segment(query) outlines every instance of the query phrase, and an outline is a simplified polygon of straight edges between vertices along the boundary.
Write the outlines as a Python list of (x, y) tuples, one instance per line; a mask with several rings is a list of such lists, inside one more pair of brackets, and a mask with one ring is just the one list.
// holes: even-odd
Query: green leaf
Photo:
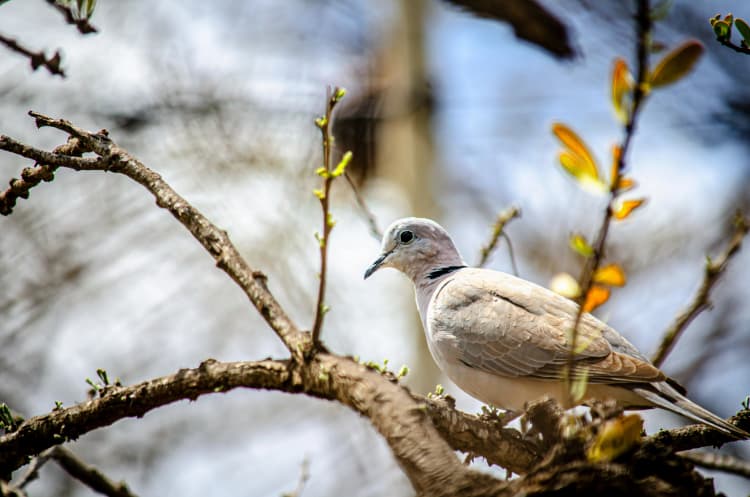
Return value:
[(334, 91), (333, 98), (334, 102), (338, 102), (343, 99), (346, 94), (346, 89), (344, 88), (336, 87)]
[(728, 23), (722, 20), (717, 20), (719, 21), (714, 22), (712, 26), (717, 38), (721, 41), (728, 41), (730, 38), (731, 31)]
[(343, 175), (352, 158), (352, 151), (347, 151), (342, 157), (341, 161), (338, 164), (334, 169), (331, 174), (333, 178)]
[(577, 253), (585, 257), (591, 257), (594, 253), (594, 249), (590, 245), (583, 235), (576, 233), (574, 233), (569, 240), (570, 247)]
[(98, 0), (89, 0), (88, 3), (86, 11), (86, 17), (87, 19), (91, 17), (94, 11), (97, 1)]
[(696, 40), (688, 40), (665, 55), (652, 72), (650, 78), (650, 85), (654, 88), (665, 86), (673, 83), (679, 80), (690, 72), (695, 64), (703, 53), (704, 49), (703, 44)]
[(107, 372), (103, 369), (100, 368), (96, 370), (97, 375), (102, 382), (105, 386), (109, 385), (109, 381)]
[(746, 21), (740, 18), (737, 18), (734, 23), (735, 26), (740, 33), (744, 40), (746, 44), (750, 45), (750, 27)]

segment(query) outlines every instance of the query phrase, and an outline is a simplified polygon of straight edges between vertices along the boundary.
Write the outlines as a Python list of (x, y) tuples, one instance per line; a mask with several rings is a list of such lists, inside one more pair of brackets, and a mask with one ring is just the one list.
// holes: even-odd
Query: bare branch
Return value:
[(378, 241), (382, 240), (383, 233), (379, 228), (377, 220), (373, 212), (369, 208), (354, 181), (347, 171), (344, 175), (355, 197), (356, 202), (368, 225), (371, 235)]
[(748, 55), (750, 55), (750, 47), (737, 45), (728, 39), (722, 38), (717, 38), (717, 40), (720, 44), (729, 48), (736, 52)]
[(510, 246), (510, 241), (504, 231), (504, 229), (508, 222), (520, 216), (521, 212), (519, 208), (515, 206), (510, 206), (502, 211), (498, 214), (494, 224), (491, 236), (487, 243), (483, 245), (480, 251), (480, 258), (477, 267), (484, 267), (492, 253), (497, 247), (500, 237), (503, 236), (509, 244), (509, 249), (511, 252), (511, 260), (516, 274), (517, 270)]
[(537, 446), (524, 438), (516, 429), (505, 428), (500, 420), (492, 420), (479, 416), (466, 413), (455, 409), (451, 403), (447, 403), (444, 399), (431, 399), (421, 398), (433, 423), (439, 431), (441, 435), (454, 449), (480, 456), (485, 458), (489, 464), (495, 464), (518, 474), (524, 474), (541, 461), (542, 454)]
[(534, 0), (507, 0), (500, 2), (493, 0), (445, 0), (447, 3), (461, 7), (478, 16), (485, 18), (504, 21), (511, 25), (517, 37), (528, 41), (543, 48), (555, 56), (562, 58), (571, 58), (576, 55), (576, 51), (571, 42), (567, 26), (541, 4)]
[[(648, 445), (657, 444), (667, 447), (673, 452), (677, 452), (710, 446), (719, 447), (726, 443), (737, 441), (737, 439), (726, 433), (712, 428), (703, 424), (695, 424), (675, 429), (661, 431), (644, 440), (644, 446)], [(744, 430), (750, 430), (750, 410), (742, 410), (727, 420), (736, 426)]]
[[(58, 167), (49, 165), (50, 161), (58, 160), (49, 157), (47, 152), (33, 149), (4, 136), (0, 136), (0, 149), (11, 150), (23, 156), (36, 155), (41, 158), (51, 159), (40, 165), (24, 168), (21, 173), (21, 179), (13, 178), (9, 181), (10, 187), (4, 191), (0, 192), (0, 215), (10, 215), (18, 198), (28, 198), (30, 189), (43, 181), (48, 182), (54, 180), (54, 172)], [(79, 156), (86, 151), (81, 149), (79, 139), (70, 137), (67, 143), (57, 147), (53, 150), (53, 154), (60, 154), (70, 156)]]
[(0, 148), (31, 158), (41, 163), (81, 170), (99, 170), (119, 173), (129, 177), (149, 190), (156, 199), (157, 205), (170, 211), (176, 219), (186, 227), (216, 261), (218, 267), (224, 271), (238, 284), (270, 326), (278, 335), (296, 360), (301, 361), (311, 346), (310, 338), (293, 323), (267, 288), (265, 275), (252, 269), (241, 256), (225, 231), (218, 228), (201, 213), (178, 194), (157, 174), (110, 140), (105, 132), (91, 133), (75, 126), (65, 120), (55, 119), (33, 112), (28, 113), (36, 119), (37, 126), (50, 126), (64, 131), (80, 140), (80, 146), (99, 154), (99, 158), (80, 158), (45, 152), (19, 143), (7, 137), (0, 137)]
[(750, 462), (731, 456), (717, 453), (697, 452), (691, 452), (681, 453), (680, 456), (694, 464), (702, 467), (734, 474), (750, 478)]
[(124, 482), (115, 483), (95, 468), (83, 462), (73, 453), (69, 450), (60, 446), (51, 448), (49, 456), (54, 459), (69, 475), (78, 480), (95, 492), (112, 497), (137, 497), (128, 488)]
[(64, 71), (61, 67), (61, 54), (58, 49), (52, 57), (47, 58), (43, 51), (35, 52), (19, 44), (16, 40), (0, 35), (0, 43), (3, 44), (11, 50), (28, 58), (31, 66), (34, 71), (40, 67), (44, 67), (51, 75), (58, 75), (64, 78), (66, 76)]
[[(293, 362), (268, 360), (255, 362), (222, 363), (212, 360), (204, 361), (198, 368), (181, 370), (173, 375), (150, 380), (128, 387), (110, 387), (102, 390), (100, 397), (81, 404), (28, 419), (15, 430), (0, 437), (0, 475), (4, 475), (24, 464), (28, 456), (128, 417), (141, 417), (150, 410), (181, 400), (193, 400), (202, 395), (227, 391), (240, 387), (278, 390), (293, 393), (305, 393), (312, 396), (338, 401), (368, 417), (388, 442), (418, 492), (432, 489), (432, 495), (452, 495), (457, 493), (455, 485), (475, 485), (479, 488), (492, 489), (499, 481), (464, 467), (436, 430), (426, 412), (403, 387), (388, 381), (381, 375), (349, 359), (321, 353), (302, 365)], [(510, 447), (514, 447), (519, 437), (509, 438)], [(444, 419), (448, 414), (440, 413)]]
[(664, 361), (681, 335), (690, 323), (704, 310), (710, 308), (710, 292), (725, 270), (732, 256), (738, 252), (750, 226), (746, 218), (738, 213), (735, 220), (735, 231), (727, 246), (717, 259), (713, 260), (707, 257), (704, 269), (704, 274), (702, 282), (690, 305), (678, 314), (674, 322), (665, 332), (661, 342), (652, 358), (653, 365), (660, 366)]

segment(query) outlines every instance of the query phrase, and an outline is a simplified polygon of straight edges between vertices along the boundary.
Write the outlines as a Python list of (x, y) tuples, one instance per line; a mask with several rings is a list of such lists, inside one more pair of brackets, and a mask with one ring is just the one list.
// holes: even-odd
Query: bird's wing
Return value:
[[(540, 286), (500, 272), (480, 269), (463, 269), (440, 287), (433, 297), (429, 307), (427, 319), (428, 333), (435, 344), (446, 358), (489, 373), (506, 377), (525, 377), (549, 380), (560, 380), (570, 354), (571, 331), (577, 310), (577, 304)], [(576, 342), (576, 352), (573, 363), (573, 375), (586, 374), (590, 383), (647, 383), (666, 380), (665, 376), (617, 332), (589, 314), (584, 314), (579, 324)]]

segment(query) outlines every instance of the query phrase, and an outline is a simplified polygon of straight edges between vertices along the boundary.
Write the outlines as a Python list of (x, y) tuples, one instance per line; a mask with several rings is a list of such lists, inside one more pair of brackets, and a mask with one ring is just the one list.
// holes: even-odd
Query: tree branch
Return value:
[(709, 298), (711, 290), (724, 272), (732, 256), (738, 252), (750, 226), (747, 220), (742, 215), (738, 214), (735, 220), (735, 231), (726, 248), (715, 261), (707, 257), (704, 269), (704, 274), (702, 282), (690, 305), (678, 314), (674, 322), (665, 332), (661, 342), (652, 358), (652, 363), (658, 366), (662, 364), (685, 329), (701, 312), (711, 306)]
[(750, 55), (750, 47), (737, 45), (732, 42), (728, 39), (721, 38), (717, 38), (717, 40), (720, 44), (725, 46), (731, 49), (736, 52), (748, 55)]
[(157, 205), (168, 210), (194, 236), (216, 261), (217, 266), (225, 272), (237, 283), (266, 321), (281, 339), (295, 360), (303, 361), (305, 353), (312, 345), (308, 334), (303, 332), (293, 323), (267, 288), (265, 275), (252, 269), (241, 256), (226, 232), (213, 224), (199, 211), (178, 194), (157, 174), (110, 140), (105, 131), (91, 133), (75, 126), (65, 120), (55, 119), (33, 112), (29, 112), (36, 119), (37, 127), (48, 126), (57, 128), (79, 139), (80, 146), (97, 154), (99, 158), (81, 158), (51, 153), (29, 147), (4, 136), (0, 136), (0, 148), (31, 158), (41, 163), (81, 170), (99, 170), (119, 173), (129, 177), (143, 186), (155, 197)]
[(480, 17), (490, 19), (507, 22), (513, 29), (516, 36), (542, 48), (559, 58), (571, 58), (576, 55), (576, 51), (571, 42), (567, 27), (564, 23), (541, 4), (534, 0), (507, 0), (500, 2), (493, 0), (445, 0), (445, 2), (462, 8)]
[[(484, 267), (490, 256), (495, 249), (501, 236), (506, 235), (504, 231), (505, 226), (511, 221), (521, 215), (521, 210), (515, 206), (510, 206), (499, 213), (496, 218), (491, 236), (487, 243), (483, 245), (480, 251), (480, 258), (477, 267)], [(512, 265), (517, 277), (518, 273), (510, 244), (509, 238), (505, 238), (509, 245)]]
[(79, 12), (79, 16), (74, 15), (72, 8), (69, 6), (62, 5), (55, 0), (46, 0), (48, 4), (62, 14), (68, 24), (75, 25), (78, 30), (81, 34), (87, 34), (96, 33), (97, 29), (92, 25), (90, 23), (88, 17), (82, 17)]
[[(21, 173), (21, 179), (13, 178), (9, 181), (10, 187), (4, 191), (0, 192), (0, 215), (6, 216), (11, 214), (18, 198), (28, 199), (31, 188), (43, 181), (48, 182), (54, 180), (54, 172), (58, 166), (49, 165), (51, 161), (57, 161), (58, 157), (50, 157), (47, 152), (35, 150), (5, 136), (0, 136), (0, 147), (7, 147), (6, 150), (13, 149), (14, 153), (25, 156), (32, 155), (37, 155), (41, 158), (51, 159), (40, 165), (24, 168)], [(80, 156), (86, 151), (81, 148), (78, 138), (69, 138), (67, 143), (57, 147), (53, 150), (53, 154), (72, 156)], [(66, 163), (68, 158), (62, 158)], [(44, 152), (39, 155), (35, 152)]]
[(69, 450), (60, 446), (55, 446), (50, 451), (50, 457), (54, 459), (69, 475), (78, 480), (95, 492), (112, 497), (137, 497), (128, 488), (124, 482), (115, 483), (97, 469), (85, 463)]
[[(491, 447), (490, 456), (520, 471), (523, 460), (533, 465), (540, 457), (530, 451), (532, 446), (521, 441), (519, 434), (489, 434), (489, 426), (474, 418), (431, 403), (419, 404), (402, 386), (390, 382), (377, 373), (349, 359), (322, 353), (302, 365), (288, 361), (268, 360), (253, 362), (223, 363), (208, 359), (195, 369), (184, 369), (174, 374), (126, 387), (111, 386), (102, 389), (99, 397), (75, 406), (28, 419), (15, 430), (0, 437), (0, 474), (6, 474), (23, 465), (30, 456), (127, 417), (141, 417), (153, 409), (181, 400), (194, 400), (202, 395), (228, 391), (239, 387), (277, 390), (292, 393), (302, 393), (329, 400), (336, 400), (369, 418), (375, 427), (388, 441), (396, 456), (417, 490), (437, 495), (452, 495), (457, 493), (456, 486), (469, 484), (491, 488), (499, 482), (493, 478), (473, 471), (463, 466), (442, 438), (459, 440), (458, 445), (472, 439), (483, 440), (486, 445), (500, 440), (499, 447)], [(439, 421), (436, 425), (453, 430), (458, 426), (463, 427), (464, 432), (439, 434), (431, 421), (433, 417)], [(503, 454), (496, 449), (506, 449), (508, 453)], [(453, 494), (442, 489), (454, 489)]]
[(58, 75), (64, 78), (66, 76), (64, 71), (61, 67), (61, 54), (58, 49), (51, 58), (47, 58), (43, 51), (35, 52), (19, 44), (16, 40), (0, 35), (0, 43), (3, 44), (11, 50), (28, 58), (31, 66), (34, 71), (40, 67), (44, 67), (51, 75)]
[[(660, 445), (669, 448), (672, 452), (677, 452), (711, 446), (718, 447), (726, 443), (737, 441), (737, 439), (725, 433), (703, 424), (694, 424), (675, 429), (661, 431), (645, 439), (643, 444), (644, 446), (655, 445)], [(736, 415), (729, 418), (729, 422), (746, 431), (750, 429), (750, 410), (741, 410)]]
[(619, 180), (626, 167), (626, 157), (635, 132), (637, 119), (646, 95), (644, 89), (649, 76), (648, 53), (652, 26), (649, 0), (637, 0), (637, 7), (635, 19), (637, 36), (636, 47), (637, 74), (632, 99), (632, 106), (625, 127), (625, 134), (617, 155), (616, 167), (610, 185), (609, 198), (593, 249), (593, 253), (586, 261), (579, 280), (579, 286), (581, 290), (578, 311), (573, 323), (570, 351), (564, 374), (568, 392), (571, 392), (571, 372), (576, 353), (578, 328), (584, 311), (584, 302), (593, 283), (594, 275), (605, 256), (606, 242), (613, 215), (613, 205), (619, 194)]
[(715, 453), (697, 452), (688, 452), (680, 454), (681, 457), (696, 465), (706, 468), (734, 474), (750, 478), (750, 462), (727, 455)]

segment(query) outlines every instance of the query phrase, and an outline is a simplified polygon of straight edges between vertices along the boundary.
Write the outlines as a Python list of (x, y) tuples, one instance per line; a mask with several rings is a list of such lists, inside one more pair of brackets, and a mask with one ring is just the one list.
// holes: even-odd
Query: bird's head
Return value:
[(365, 280), (381, 267), (392, 267), (404, 273), (416, 282), (420, 278), (439, 268), (464, 264), (449, 234), (438, 224), (430, 219), (409, 217), (397, 220), (389, 226), (383, 237), (380, 256), (367, 268), (364, 276)]

